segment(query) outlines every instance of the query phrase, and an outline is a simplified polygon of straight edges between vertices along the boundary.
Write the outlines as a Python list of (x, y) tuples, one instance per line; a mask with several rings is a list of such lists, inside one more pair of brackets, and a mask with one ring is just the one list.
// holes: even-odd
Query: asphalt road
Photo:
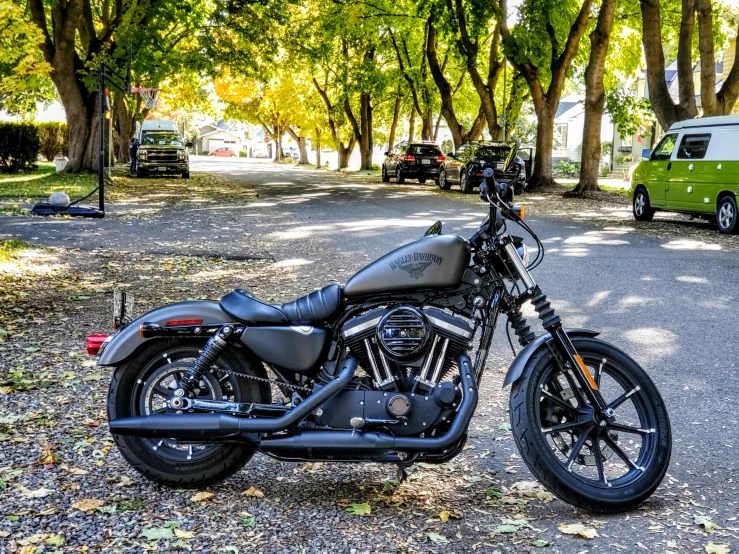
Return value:
[[(692, 514), (708, 514), (724, 529), (737, 527), (739, 469), (737, 416), (739, 344), (734, 316), (739, 306), (735, 290), (739, 256), (705, 243), (632, 234), (627, 228), (609, 229), (532, 216), (526, 219), (546, 245), (546, 258), (534, 275), (567, 326), (599, 330), (604, 338), (629, 352), (651, 375), (665, 398), (673, 425), (673, 457), (669, 471), (670, 478), (645, 509), (627, 516), (608, 517), (599, 533), (607, 538), (586, 543), (564, 537), (556, 542), (561, 551), (640, 552), (639, 542), (650, 552), (699, 551), (710, 539), (695, 524), (689, 532), (674, 522), (692, 523)], [(97, 222), (0, 217), (0, 237), (13, 236), (45, 244), (91, 249), (96, 247), (148, 251), (168, 249), (187, 253), (187, 249), (242, 255), (270, 256), (287, 269), (304, 277), (307, 291), (331, 281), (342, 282), (363, 265), (402, 244), (420, 237), (435, 220), (444, 222), (444, 233), (473, 234), (486, 210), (458, 193), (439, 193), (432, 186), (358, 183), (339, 175), (235, 159), (195, 159), (192, 171), (218, 171), (257, 191), (259, 198), (245, 206), (197, 206), (199, 225), (188, 216), (187, 237), (177, 223), (187, 208), (159, 212), (150, 218), (132, 221), (115, 215), (119, 207), (112, 207), (113, 217)], [(473, 425), (476, 441), (492, 439), (496, 426), (507, 419), (505, 402), (499, 391), (503, 376), (499, 371), (511, 360), (507, 343), (499, 336), (483, 393), (483, 405)], [(515, 456), (512, 441), (487, 443), (496, 456), (479, 461), (485, 469), (497, 472), (505, 484), (531, 477), (519, 459), (517, 474), (506, 474), (505, 468)], [(538, 518), (572, 518), (573, 510), (559, 501), (531, 512)], [(730, 536), (715, 540), (739, 546), (739, 540)], [(307, 476), (306, 487), (321, 487), (320, 481)], [(664, 527), (654, 528), (654, 520)]]

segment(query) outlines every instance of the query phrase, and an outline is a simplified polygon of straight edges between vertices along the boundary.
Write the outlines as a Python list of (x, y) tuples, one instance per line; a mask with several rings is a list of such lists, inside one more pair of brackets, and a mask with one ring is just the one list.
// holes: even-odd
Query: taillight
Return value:
[(104, 334), (93, 334), (88, 336), (86, 344), (87, 353), (91, 356), (97, 356), (100, 349), (102, 345), (109, 336), (110, 335)]
[(171, 320), (167, 321), (165, 324), (166, 327), (176, 326), (189, 325), (197, 325), (202, 324), (203, 320), (202, 317), (198, 319), (193, 319)]
[(404, 161), (411, 162), (415, 162), (416, 160), (415, 156), (408, 154), (404, 156)]
[(442, 162), (446, 160), (446, 157), (442, 155), (438, 156), (437, 155), (436, 161), (438, 162)]

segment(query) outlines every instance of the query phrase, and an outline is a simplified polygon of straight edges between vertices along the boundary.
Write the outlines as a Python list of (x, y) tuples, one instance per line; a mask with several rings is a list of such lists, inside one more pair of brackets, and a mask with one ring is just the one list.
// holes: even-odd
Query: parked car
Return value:
[(673, 124), (655, 148), (642, 152), (642, 159), (631, 175), (631, 193), (634, 218), (639, 221), (651, 221), (656, 211), (661, 210), (688, 213), (716, 221), (720, 233), (733, 234), (739, 233), (739, 214), (736, 197), (739, 178), (739, 150), (736, 146), (739, 142), (739, 116), (718, 116), (683, 121)]
[(299, 160), (300, 156), (299, 149), (297, 146), (291, 145), (283, 147), (283, 155), (288, 158), (292, 158), (294, 160)]
[(209, 152), (209, 156), (224, 157), (233, 157), (237, 156), (236, 151), (230, 147), (222, 147), (213, 150)]
[(269, 145), (266, 143), (255, 143), (252, 148), (252, 157), (257, 158), (271, 158), (271, 151)]
[(388, 182), (394, 177), (398, 183), (403, 183), (407, 179), (416, 179), (422, 184), (431, 179), (436, 180), (439, 176), (439, 170), (445, 158), (437, 145), (431, 141), (421, 141), (415, 142), (403, 141), (398, 144), (390, 151), (385, 153), (386, 157), (382, 165), (382, 182)]
[(146, 176), (152, 174), (179, 174), (184, 178), (189, 178), (189, 154), (188, 149), (194, 145), (190, 142), (185, 142), (180, 134), (176, 131), (152, 129), (142, 129), (139, 149), (137, 153), (136, 176)]
[(449, 190), (453, 184), (458, 184), (463, 192), (470, 193), (483, 182), (483, 170), (489, 167), (493, 169), (496, 180), (500, 182), (507, 182), (521, 178), (521, 182), (514, 192), (518, 194), (522, 193), (526, 182), (530, 176), (530, 165), (520, 156), (524, 155), (531, 159), (531, 149), (519, 149), (513, 152), (514, 157), (507, 172), (505, 168), (512, 151), (512, 145), (507, 142), (483, 141), (474, 141), (460, 146), (455, 153), (447, 153), (439, 173), (438, 185), (442, 190)]

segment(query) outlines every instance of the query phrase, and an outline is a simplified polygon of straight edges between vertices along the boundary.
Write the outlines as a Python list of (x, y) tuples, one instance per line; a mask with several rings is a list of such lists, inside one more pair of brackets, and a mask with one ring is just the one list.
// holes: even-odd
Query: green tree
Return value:
[(500, 0), (498, 22), (506, 54), (512, 65), (523, 75), (529, 87), (537, 118), (536, 150), (533, 173), (529, 183), (530, 189), (553, 183), (552, 172), (552, 152), (554, 141), (554, 120), (568, 72), (577, 54), (581, 38), (587, 30), (592, 0), (562, 2), (554, 0), (525, 0), (521, 6), (520, 21), (509, 30), (507, 0)]

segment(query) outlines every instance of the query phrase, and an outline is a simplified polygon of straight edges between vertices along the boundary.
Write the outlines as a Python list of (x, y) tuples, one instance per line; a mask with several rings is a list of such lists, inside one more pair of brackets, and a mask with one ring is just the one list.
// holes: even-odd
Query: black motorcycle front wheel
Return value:
[[(108, 404), (108, 416), (110, 420), (128, 417), (155, 415), (159, 413), (179, 413), (168, 408), (167, 400), (172, 396), (182, 375), (194, 361), (203, 345), (202, 341), (170, 339), (154, 342), (140, 350), (116, 368), (109, 387)], [(221, 481), (237, 471), (250, 460), (255, 451), (248, 446), (233, 444), (188, 444), (170, 439), (155, 439), (118, 435), (114, 435), (115, 443), (123, 457), (138, 471), (151, 480), (163, 485), (181, 487), (198, 487)], [(266, 376), (258, 364), (239, 356), (237, 352), (227, 349), (200, 382), (198, 388), (200, 399), (270, 403), (270, 390), (266, 383), (233, 374), (239, 373), (262, 378)]]
[(544, 486), (561, 499), (584, 510), (597, 513), (615, 513), (632, 509), (652, 494), (665, 476), (671, 455), (671, 428), (665, 404), (656, 387), (644, 370), (624, 352), (606, 342), (589, 338), (573, 338), (573, 343), (598, 385), (601, 393), (613, 415), (605, 419), (596, 417), (571, 369), (561, 369), (548, 348), (543, 348), (529, 361), (523, 375), (513, 386), (510, 399), (510, 415), (513, 434), (524, 462)]

